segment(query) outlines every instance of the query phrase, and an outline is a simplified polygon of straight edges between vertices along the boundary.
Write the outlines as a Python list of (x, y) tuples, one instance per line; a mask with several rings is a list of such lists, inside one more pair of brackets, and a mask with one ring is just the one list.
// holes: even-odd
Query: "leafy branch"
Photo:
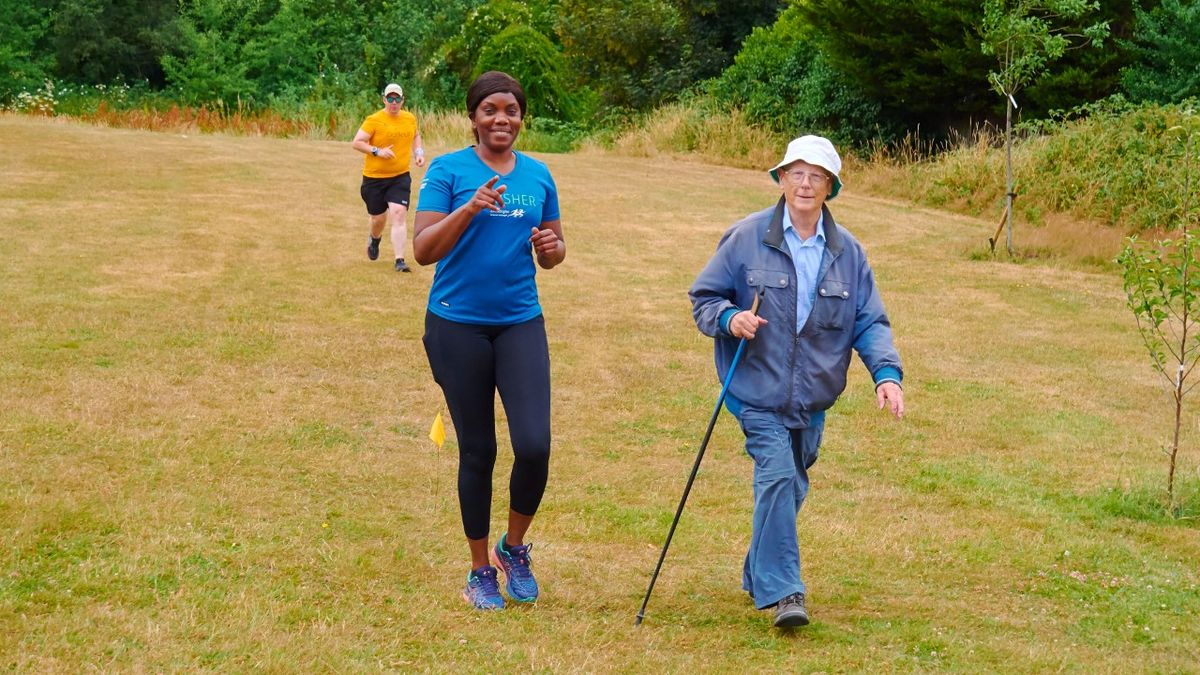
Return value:
[(1169, 163), (1178, 161), (1181, 193), (1177, 215), (1178, 236), (1144, 245), (1132, 236), (1117, 260), (1123, 270), (1123, 285), (1141, 337), (1154, 367), (1166, 384), (1174, 404), (1174, 427), (1171, 445), (1165, 451), (1169, 460), (1167, 494), (1170, 512), (1176, 512), (1174, 481), (1179, 455), (1184, 399), (1198, 383), (1189, 380), (1200, 360), (1200, 263), (1197, 259), (1197, 226), (1200, 220), (1196, 197), (1196, 142), (1200, 135), (1200, 115), (1188, 108), (1181, 124), (1168, 129), (1166, 133), (1176, 138), (1181, 152), (1163, 159)]

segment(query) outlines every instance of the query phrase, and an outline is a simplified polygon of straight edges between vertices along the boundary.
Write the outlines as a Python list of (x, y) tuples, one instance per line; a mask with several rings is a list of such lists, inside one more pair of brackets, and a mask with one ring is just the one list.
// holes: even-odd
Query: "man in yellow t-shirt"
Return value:
[(379, 257), (379, 246), (385, 224), (391, 223), (391, 238), (395, 253), (395, 269), (399, 272), (411, 272), (404, 259), (407, 236), (406, 216), (409, 205), (412, 181), (409, 172), (409, 158), (411, 153), (417, 167), (423, 167), (425, 162), (423, 144), (418, 130), (416, 116), (402, 109), (404, 97), (401, 85), (390, 83), (383, 90), (384, 108), (366, 118), (353, 140), (352, 147), (365, 155), (362, 184), (360, 192), (369, 214), (370, 238), (367, 251), (370, 261)]

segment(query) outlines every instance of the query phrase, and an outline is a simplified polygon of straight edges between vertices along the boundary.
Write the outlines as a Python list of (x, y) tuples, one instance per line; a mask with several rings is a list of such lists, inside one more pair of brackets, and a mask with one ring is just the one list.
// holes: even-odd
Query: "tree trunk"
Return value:
[(1181, 363), (1174, 392), (1175, 402), (1175, 419), (1173, 441), (1172, 446), (1168, 454), (1169, 458), (1168, 489), (1168, 508), (1171, 514), (1174, 515), (1176, 505), (1174, 495), (1174, 479), (1177, 455), (1179, 447), (1182, 413), (1183, 381), (1182, 372), (1183, 366)]
[(1013, 212), (1014, 188), (1012, 158), (1012, 120), (1013, 104), (1011, 94), (1006, 99), (1006, 220), (1006, 244), (1009, 257), (1013, 257)]
[[(1188, 293), (1184, 292), (1179, 339), (1179, 359), (1174, 390), (1175, 408), (1175, 420), (1172, 446), (1169, 453), (1168, 488), (1168, 508), (1171, 514), (1175, 515), (1176, 505), (1174, 491), (1174, 478), (1180, 437), (1184, 391), (1185, 363), (1189, 340), (1189, 331), (1191, 319), (1191, 304), (1188, 299)], [(1190, 277), (1191, 267), (1194, 263), (1192, 243), (1185, 232), (1183, 236), (1183, 246), (1180, 276), (1180, 287), (1186, 290), (1190, 288)]]

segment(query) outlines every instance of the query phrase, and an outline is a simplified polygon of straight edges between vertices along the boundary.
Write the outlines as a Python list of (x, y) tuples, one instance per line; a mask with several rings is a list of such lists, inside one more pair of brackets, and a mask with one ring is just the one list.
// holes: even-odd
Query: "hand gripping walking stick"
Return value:
[[(685, 487), (649, 585), (640, 610), (637, 615), (634, 625), (640, 625), (643, 620), (648, 602), (666, 555), (696, 476), (728, 390), (748, 338), (742, 337), (734, 355), (699, 449), (698, 453)], [(757, 315), (763, 292), (760, 288), (754, 299), (750, 310), (752, 314)]]

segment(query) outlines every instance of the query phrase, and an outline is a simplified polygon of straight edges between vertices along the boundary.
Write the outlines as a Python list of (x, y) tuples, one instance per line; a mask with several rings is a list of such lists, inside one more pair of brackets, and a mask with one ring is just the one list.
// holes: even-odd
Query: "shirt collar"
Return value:
[[(790, 229), (799, 239), (799, 234), (790, 217), (790, 213), (784, 207), (782, 217), (783, 229), (785, 233)], [(819, 216), (816, 228), (815, 235), (818, 241), (824, 243), (826, 240), (824, 225), (824, 210)]]

